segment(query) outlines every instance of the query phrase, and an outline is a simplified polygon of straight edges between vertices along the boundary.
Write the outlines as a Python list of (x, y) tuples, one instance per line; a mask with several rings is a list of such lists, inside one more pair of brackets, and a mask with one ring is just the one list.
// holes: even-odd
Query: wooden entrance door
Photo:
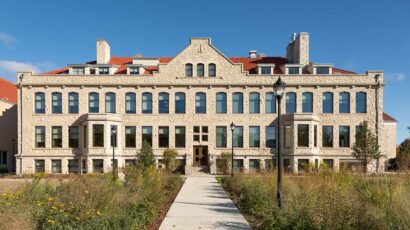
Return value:
[(196, 166), (203, 166), (208, 165), (208, 147), (206, 146), (194, 146), (193, 161), (193, 165)]

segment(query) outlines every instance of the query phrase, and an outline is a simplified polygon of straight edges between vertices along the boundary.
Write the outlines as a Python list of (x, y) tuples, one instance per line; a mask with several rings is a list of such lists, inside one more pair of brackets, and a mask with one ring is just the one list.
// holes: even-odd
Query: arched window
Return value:
[(296, 93), (290, 92), (288, 93), (286, 93), (286, 113), (295, 113), (296, 111)]
[(239, 92), (235, 92), (237, 93), (233, 93), (232, 102), (233, 106), (232, 111), (233, 109), (233, 113), (243, 113), (243, 94)]
[(193, 76), (193, 72), (192, 68), (193, 70), (193, 65), (189, 63), (188, 62), (185, 66), (185, 74), (187, 77), (191, 77)]
[(165, 92), (161, 92), (160, 94), (159, 92), (159, 98), (158, 109), (159, 113), (169, 113), (169, 94)]
[(180, 92), (175, 94), (175, 113), (185, 113), (185, 109), (186, 105), (185, 100), (185, 93)]
[(197, 76), (199, 77), (203, 77), (204, 75), (204, 64), (200, 63), (201, 64), (197, 64)]
[(55, 93), (52, 93), (52, 113), (62, 113), (62, 94), (57, 92), (53, 92)]
[(313, 93), (308, 92), (304, 92), (302, 95), (302, 112), (305, 113), (313, 113)]
[(198, 113), (206, 113), (206, 94), (201, 92), (195, 94), (195, 112)]
[(99, 113), (99, 94), (95, 92), (93, 92), (89, 94), (89, 113)]
[(226, 113), (227, 111), (227, 97), (226, 93), (221, 92), (216, 94), (216, 113)]
[(69, 105), (68, 109), (69, 113), (73, 113), (74, 114), (79, 112), (79, 97), (78, 93), (74, 92), (70, 92), (68, 95), (69, 101)]
[(333, 113), (333, 93), (329, 92), (324, 92), (322, 96), (322, 112), (325, 113)]
[(212, 63), (208, 65), (208, 75), (211, 77), (215, 77), (216, 75), (216, 65)]
[(254, 93), (250, 93), (249, 100), (249, 113), (260, 113), (260, 98), (259, 93), (253, 92)]
[(350, 113), (350, 94), (347, 92), (341, 92), (339, 95), (339, 113)]
[(106, 103), (105, 109), (106, 113), (116, 113), (116, 97), (115, 93), (109, 92), (110, 93), (106, 93), (105, 98), (105, 105)]
[(366, 113), (367, 111), (367, 96), (365, 92), (357, 92), (356, 95), (356, 113)]
[(129, 114), (133, 114), (136, 113), (136, 94), (132, 92), (127, 92), (125, 96), (125, 112)]
[(35, 113), (41, 114), (45, 113), (45, 94), (41, 92), (37, 92), (36, 94), (35, 92)]
[(142, 113), (152, 113), (152, 94), (148, 92), (146, 92), (142, 94)]
[(265, 94), (265, 112), (268, 113), (276, 113), (276, 103), (275, 94), (272, 92), (270, 92)]

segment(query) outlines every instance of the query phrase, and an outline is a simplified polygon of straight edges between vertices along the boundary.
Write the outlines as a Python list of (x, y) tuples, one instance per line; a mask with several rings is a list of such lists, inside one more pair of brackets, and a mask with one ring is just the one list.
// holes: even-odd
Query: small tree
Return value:
[(410, 139), (406, 139), (401, 143), (399, 147), (399, 151), (397, 154), (396, 158), (396, 162), (398, 169), (402, 170), (406, 170), (410, 168)]
[(148, 142), (144, 141), (142, 145), (142, 147), (137, 153), (137, 165), (143, 169), (145, 169), (155, 165), (155, 156), (153, 153), (152, 147), (151, 146)]
[(353, 147), (353, 156), (361, 162), (363, 167), (363, 171), (366, 175), (367, 171), (367, 166), (371, 159), (378, 159), (380, 156), (379, 147), (377, 143), (377, 139), (376, 137), (368, 127), (368, 125), (367, 121), (364, 121), (359, 128), (356, 133), (355, 137), (356, 141)]
[(173, 149), (165, 149), (163, 155), (163, 162), (165, 165), (166, 170), (169, 172), (174, 172), (177, 168), (179, 166), (179, 162), (177, 159), (178, 154), (177, 150)]
[(222, 173), (227, 175), (231, 173), (231, 168), (232, 154), (228, 152), (222, 152), (220, 156), (219, 155), (217, 159), (218, 164), (217, 167), (219, 167), (221, 169)]

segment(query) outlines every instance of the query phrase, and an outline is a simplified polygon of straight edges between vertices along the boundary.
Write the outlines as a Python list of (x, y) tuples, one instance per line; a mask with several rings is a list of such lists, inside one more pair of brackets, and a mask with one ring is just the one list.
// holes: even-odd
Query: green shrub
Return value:
[(178, 154), (178, 152), (174, 149), (165, 149), (163, 153), (163, 162), (165, 165), (165, 169), (169, 172), (174, 172), (177, 168), (179, 165), (179, 160), (177, 160)]

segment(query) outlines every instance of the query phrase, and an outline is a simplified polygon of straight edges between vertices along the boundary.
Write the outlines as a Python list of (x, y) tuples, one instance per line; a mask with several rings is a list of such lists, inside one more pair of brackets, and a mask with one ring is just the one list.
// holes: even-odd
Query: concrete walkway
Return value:
[(177, 196), (160, 227), (160, 230), (172, 230), (187, 229), (191, 230), (200, 229), (221, 229), (250, 230), (251, 228), (243, 216), (213, 176), (188, 176), (181, 190)]

